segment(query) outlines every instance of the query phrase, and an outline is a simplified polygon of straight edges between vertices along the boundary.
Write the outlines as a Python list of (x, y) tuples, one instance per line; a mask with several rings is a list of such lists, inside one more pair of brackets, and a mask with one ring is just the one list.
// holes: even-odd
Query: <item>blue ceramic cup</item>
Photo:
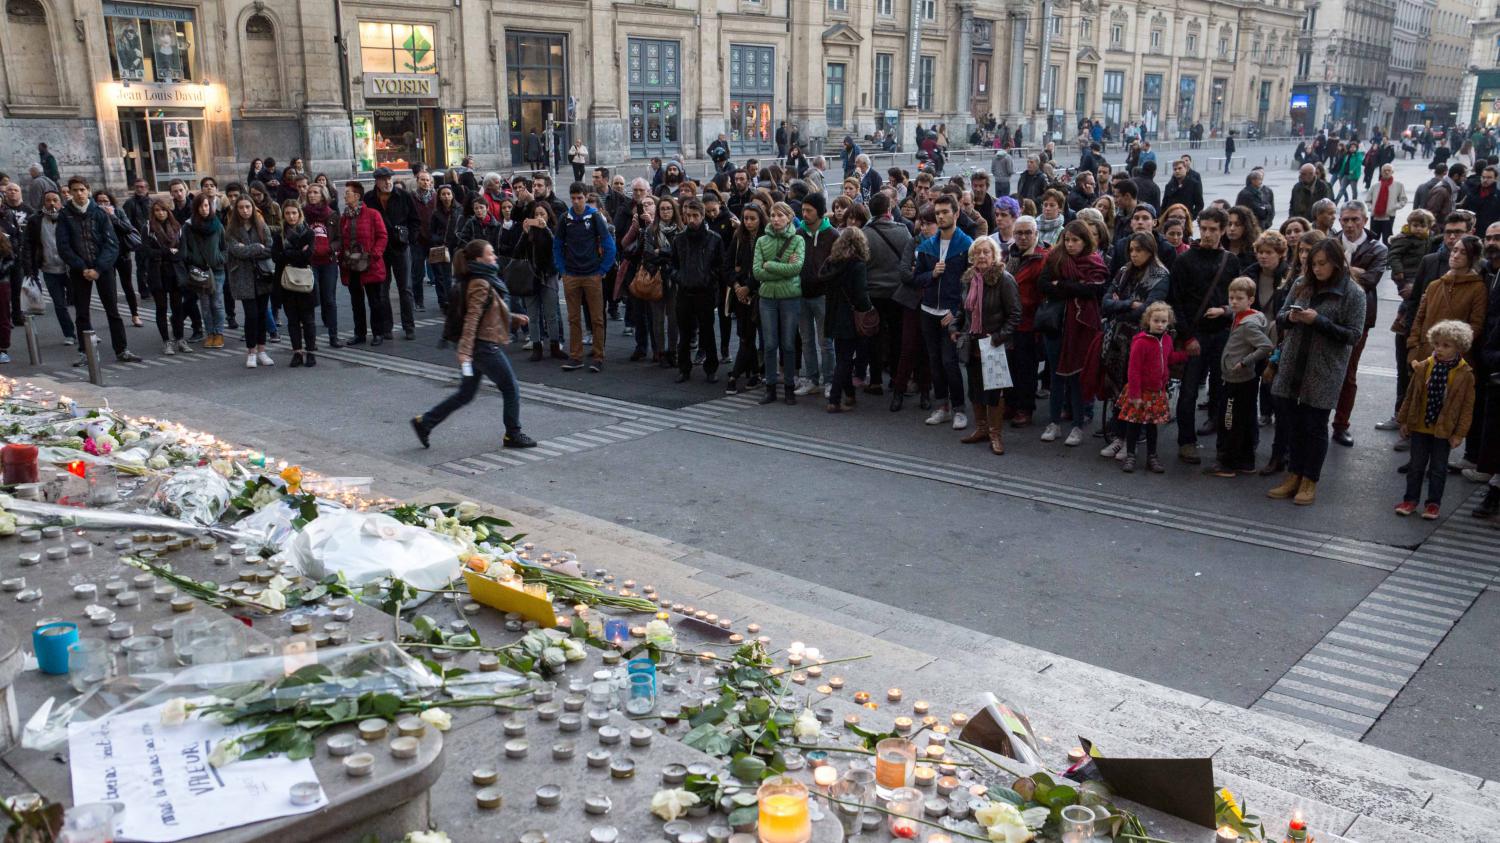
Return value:
[(33, 646), (39, 666), (42, 672), (55, 675), (63, 675), (69, 673), (69, 647), (79, 640), (77, 624), (71, 622), (59, 621), (36, 628), (33, 632)]

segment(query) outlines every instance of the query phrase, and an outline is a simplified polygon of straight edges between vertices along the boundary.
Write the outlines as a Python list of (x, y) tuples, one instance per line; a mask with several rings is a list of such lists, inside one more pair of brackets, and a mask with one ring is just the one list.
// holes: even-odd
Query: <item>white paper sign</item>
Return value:
[(988, 337), (975, 339), (980, 351), (982, 379), (984, 390), (994, 390), (1010, 388), (1013, 384), (1004, 345), (993, 346)]
[(69, 726), (69, 755), (74, 804), (119, 800), (127, 806), (117, 840), (168, 843), (272, 818), (308, 812), (327, 805), (326, 796), (310, 806), (293, 805), (290, 798), (291, 784), (318, 780), (310, 759), (291, 761), (281, 757), (236, 762), (216, 769), (207, 762), (214, 745), (244, 731), (197, 719), (173, 727), (160, 724), (162, 705)]

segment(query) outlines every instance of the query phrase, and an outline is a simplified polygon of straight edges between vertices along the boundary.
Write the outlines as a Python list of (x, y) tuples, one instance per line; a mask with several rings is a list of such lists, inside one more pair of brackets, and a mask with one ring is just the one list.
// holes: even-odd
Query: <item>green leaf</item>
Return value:
[(1025, 801), (1020, 794), (1010, 788), (996, 785), (989, 788), (987, 792), (988, 796), (994, 799), (1006, 802), (1018, 807), (1024, 804)]
[(1070, 805), (1076, 804), (1078, 800), (1078, 792), (1072, 787), (1065, 785), (1056, 785), (1042, 792), (1038, 790), (1037, 801), (1044, 805), (1055, 810)]
[(771, 701), (764, 697), (756, 697), (749, 700), (746, 704), (746, 712), (750, 720), (757, 723), (766, 721), (770, 714), (771, 708)]
[(756, 821), (758, 817), (758, 806), (748, 806), (735, 809), (729, 814), (728, 819), (729, 825), (736, 827), (748, 825)]
[(377, 715), (388, 720), (394, 719), (401, 707), (401, 699), (393, 694), (383, 693), (375, 695), (372, 701), (372, 708)]
[(290, 745), (286, 749), (286, 757), (290, 760), (299, 760), (313, 757), (316, 749), (312, 732), (299, 728), (291, 733)]
[(759, 782), (764, 776), (767, 770), (767, 765), (765, 761), (750, 755), (743, 755), (736, 758), (730, 766), (730, 770), (734, 777), (744, 782), (749, 783)]

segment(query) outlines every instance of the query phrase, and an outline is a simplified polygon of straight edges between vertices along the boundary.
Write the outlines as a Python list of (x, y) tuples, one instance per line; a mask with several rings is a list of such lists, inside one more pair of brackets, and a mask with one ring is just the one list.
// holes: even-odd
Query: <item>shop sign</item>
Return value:
[(406, 98), (433, 99), (437, 98), (438, 78), (434, 75), (412, 75), (368, 74), (364, 74), (364, 94), (366, 98)]
[(208, 89), (206, 85), (190, 84), (134, 83), (116, 84), (113, 88), (113, 103), (118, 106), (153, 105), (206, 107), (208, 98)]

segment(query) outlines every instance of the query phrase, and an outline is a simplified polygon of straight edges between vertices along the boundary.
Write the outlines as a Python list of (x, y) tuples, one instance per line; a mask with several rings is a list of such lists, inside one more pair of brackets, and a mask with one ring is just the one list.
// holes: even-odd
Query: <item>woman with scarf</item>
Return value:
[(195, 334), (202, 331), (201, 319), (195, 306), (189, 314), (185, 299), (185, 270), (181, 253), (182, 227), (172, 214), (170, 205), (165, 200), (156, 200), (152, 203), (146, 230), (142, 239), (140, 284), (153, 296), (157, 329), (163, 343), (163, 354), (191, 353), (191, 347), (184, 338), (184, 320), (191, 314)]
[(973, 406), (975, 429), (959, 440), (970, 444), (988, 441), (993, 455), (1003, 455), (1004, 390), (984, 388), (982, 342), (994, 347), (1011, 347), (1014, 334), (1021, 322), (1022, 308), (1017, 283), (1003, 265), (997, 245), (987, 237), (974, 241), (968, 253), (969, 267), (964, 276), (964, 302), (959, 323), (955, 324), (959, 357), (965, 361), (968, 378), (968, 393)]
[[(345, 206), (340, 215), (339, 253), (342, 279), (350, 294), (353, 313), (355, 335), (350, 344), (359, 345), (367, 341), (367, 328), (374, 332), (369, 342), (374, 347), (382, 342), (383, 329), (392, 323), (387, 276), (384, 258), (389, 236), (379, 210), (363, 205), (363, 185), (357, 181), (349, 181), (345, 187)], [(361, 271), (357, 266), (362, 263), (365, 268)]]
[(312, 184), (319, 185), (322, 187), (326, 202), (334, 209), (335, 213), (339, 211), (338, 193), (332, 187), (330, 178), (324, 173), (319, 173), (314, 178)]
[(531, 362), (540, 361), (544, 355), (544, 348), (549, 349), (552, 359), (567, 360), (569, 355), (562, 348), (563, 322), (560, 301), (560, 274), (554, 264), (553, 249), (553, 235), (555, 221), (552, 217), (552, 209), (546, 202), (539, 202), (532, 206), (530, 217), (520, 224), (520, 237), (511, 265), (528, 262), (533, 272), (532, 288), (522, 296), (529, 321), (529, 336), (531, 343)]
[(854, 313), (870, 311), (873, 307), (866, 289), (866, 266), (869, 259), (869, 247), (862, 231), (857, 227), (852, 226), (843, 229), (833, 244), (828, 257), (819, 269), (819, 278), (825, 290), (826, 335), (834, 341), (836, 363), (828, 393), (827, 413), (837, 413), (853, 410), (856, 399), (853, 379), (854, 359), (857, 348), (868, 341), (857, 331)]
[(265, 352), (266, 328), (271, 290), (275, 283), (274, 252), (275, 238), (248, 196), (242, 196), (235, 202), (225, 234), (228, 256), (226, 271), (227, 286), (231, 295), (243, 305), (245, 315), (246, 369), (274, 365), (272, 358)]
[(510, 249), (502, 250), (499, 245), (502, 231), (500, 220), (490, 216), (490, 205), (482, 196), (472, 201), (470, 207), (471, 214), (459, 224), (453, 249), (476, 239), (484, 240), (496, 248), (497, 256), (501, 255), (510, 256)]
[(1387, 163), (1380, 166), (1379, 179), (1366, 190), (1365, 203), (1370, 208), (1371, 230), (1382, 243), (1388, 243), (1394, 232), (1394, 219), (1398, 211), (1406, 205), (1407, 201), (1406, 191), (1403, 184), (1395, 180), (1393, 165)]
[[(132, 280), (132, 254), (139, 250), (141, 243), (141, 233), (137, 232), (126, 214), (120, 211), (112, 193), (106, 190), (98, 190), (93, 193), (94, 203), (108, 215), (119, 244), (119, 253), (115, 263), (116, 274), (125, 294), (134, 327), (141, 327), (143, 323), (139, 313), (139, 300), (137, 286), (144, 291), (145, 285), (143, 277)], [(137, 275), (141, 275), (140, 266), (143, 261), (136, 258)]]
[(1096, 346), (1101, 334), (1099, 304), (1101, 289), (1106, 282), (1106, 267), (1095, 248), (1093, 228), (1085, 221), (1075, 220), (1065, 227), (1059, 246), (1049, 252), (1039, 284), (1040, 290), (1051, 306), (1061, 308), (1061, 324), (1059, 332), (1045, 335), (1045, 345), (1051, 377), (1050, 390), (1050, 421), (1040, 438), (1045, 442), (1054, 441), (1058, 435), (1065, 408), (1070, 414), (1072, 427), (1064, 442), (1069, 447), (1081, 444), (1092, 413), (1092, 388), (1097, 379), (1099, 353)]
[(1222, 247), (1231, 253), (1238, 262), (1237, 275), (1251, 270), (1256, 264), (1254, 245), (1261, 232), (1259, 223), (1252, 211), (1244, 206), (1237, 205), (1227, 209), (1228, 223), (1225, 228)]
[(1165, 300), (1169, 284), (1169, 272), (1159, 259), (1157, 240), (1151, 233), (1135, 232), (1126, 239), (1127, 261), (1110, 285), (1099, 306), (1105, 321), (1100, 380), (1102, 397), (1106, 402), (1106, 428), (1110, 442), (1100, 453), (1101, 457), (1125, 459), (1125, 422), (1117, 417), (1115, 410), (1127, 378), (1130, 348), (1146, 308), (1152, 303)]
[(728, 299), (730, 312), (734, 319), (739, 344), (728, 378), (726, 394), (739, 393), (739, 377), (746, 377), (746, 389), (755, 389), (759, 384), (759, 377), (762, 367), (757, 348), (758, 328), (758, 303), (753, 292), (756, 286), (753, 277), (755, 243), (765, 231), (768, 221), (768, 213), (765, 206), (757, 201), (750, 201), (742, 208), (740, 222), (729, 243), (730, 281), (732, 288)]
[[(252, 201), (257, 212), (270, 230), (273, 240), (282, 237), (282, 226), (281, 201), (300, 201), (295, 184), (295, 172), (293, 172), (293, 180), (290, 186), (290, 199), (283, 198), (288, 190), (288, 182), (283, 180), (280, 187), (274, 190), (261, 183), (253, 182), (247, 187), (247, 192)], [(275, 343), (280, 341), (279, 327), (276, 314), (282, 308), (281, 287), (273, 283), (267, 312), (265, 317), (268, 342)]]
[(289, 269), (304, 275), (310, 270), (314, 241), (313, 233), (303, 218), (301, 206), (290, 200), (282, 205), (283, 231), (277, 250), (276, 259), (277, 275), (281, 301), (286, 312), (293, 353), (291, 368), (316, 366), (315, 313), (318, 302), (316, 285), (311, 291), (298, 291), (287, 288), (285, 282)]
[[(676, 283), (672, 247), (682, 230), (678, 216), (678, 203), (669, 196), (662, 196), (657, 200), (655, 220), (644, 234), (642, 245), (642, 263), (648, 270), (660, 273), (662, 294), (661, 298), (648, 304), (647, 324), (655, 348), (660, 349), (652, 359), (663, 368), (674, 368), (676, 364), (667, 350), (676, 349), (678, 340), (675, 312), (676, 298)], [(677, 165), (673, 162), (667, 165), (669, 173)]]
[(313, 271), (319, 307), (322, 312), (322, 322), (327, 333), (329, 348), (341, 348), (343, 344), (338, 335), (337, 292), (340, 280), (338, 260), (339, 215), (337, 209), (331, 202), (326, 187), (315, 181), (308, 188), (307, 201), (303, 208), (303, 217), (313, 236), (313, 247), (309, 263)]
[(472, 240), (453, 255), (453, 270), (457, 281), (452, 292), (463, 299), (463, 327), (457, 351), (462, 377), (459, 389), (430, 410), (411, 418), (411, 425), (422, 447), (430, 447), (430, 433), (452, 413), (471, 402), (477, 393), (481, 378), (487, 376), (499, 389), (503, 400), (504, 448), (534, 448), (537, 443), (522, 431), (520, 419), (520, 396), (516, 377), (503, 349), (510, 341), (510, 332), (527, 326), (527, 316), (512, 315), (506, 304), (506, 290), (499, 277), (498, 257), (489, 241)]
[[(463, 205), (458, 203), (454, 184), (446, 183), (436, 189), (436, 198), (426, 229), (426, 241), (428, 245), (427, 263), (440, 308), (446, 313), (448, 302), (448, 292), (452, 281), (451, 258), (457, 247), (457, 232), (463, 221)], [(437, 252), (438, 247), (444, 251)]]
[[(194, 296), (206, 324), (207, 334), (203, 344), (204, 348), (224, 348), (225, 312), (223, 298), (226, 258), (223, 226), (215, 211), (213, 197), (202, 191), (193, 200), (191, 214), (181, 233), (181, 254), (189, 279), (188, 289)], [(206, 297), (208, 305), (206, 309), (203, 303)]]
[(1041, 201), (1041, 214), (1036, 220), (1038, 235), (1038, 242), (1050, 249), (1056, 245), (1061, 236), (1063, 227), (1066, 221), (1063, 212), (1067, 202), (1062, 193), (1055, 189), (1048, 189), (1043, 195)]

